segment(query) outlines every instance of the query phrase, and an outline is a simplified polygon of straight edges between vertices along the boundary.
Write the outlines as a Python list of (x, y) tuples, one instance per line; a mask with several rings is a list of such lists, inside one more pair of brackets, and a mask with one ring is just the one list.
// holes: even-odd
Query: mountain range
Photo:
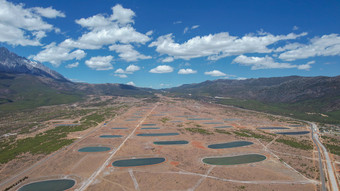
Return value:
[(340, 109), (340, 76), (332, 77), (325, 77), (323, 76), (313, 77), (289, 76), (287, 77), (281, 77), (263, 78), (240, 80), (235, 80), (221, 79), (213, 81), (207, 81), (196, 84), (188, 84), (173, 88), (167, 90), (170, 92), (179, 94), (189, 94), (197, 96), (227, 97), (240, 99), (255, 100), (267, 103), (295, 103), (309, 100), (324, 99), (328, 99), (328, 104), (324, 106), (324, 111), (330, 111)]
[(289, 77), (281, 77), (261, 78), (241, 80), (237, 80), (221, 79), (213, 81), (207, 81), (195, 84), (187, 84), (177, 87), (165, 90), (171, 95), (186, 97), (224, 104), (255, 110), (273, 113), (275, 114), (291, 116), (307, 120), (316, 120), (322, 122), (340, 123), (340, 76), (332, 77), (319, 76), (315, 77), (287, 76)]
[(2, 47), (0, 50), (0, 111), (7, 111), (24, 109), (28, 109), (41, 106), (58, 104), (71, 103), (84, 99), (88, 95), (101, 95), (124, 96), (144, 97), (153, 95), (152, 90), (145, 88), (140, 88), (133, 86), (122, 84), (98, 84), (76, 83), (69, 80), (57, 72), (48, 68), (39, 62), (35, 62), (19, 56)]
[(41, 64), (19, 56), (2, 47), (0, 50), (0, 111), (6, 111), (32, 108), (41, 106), (76, 102), (84, 98), (88, 95), (101, 95), (145, 97), (152, 96), (156, 93), (164, 92), (168, 95), (173, 96), (179, 96), (193, 99), (197, 99), (240, 107), (283, 115), (287, 115), (305, 119), (315, 119), (319, 121), (323, 121), (335, 123), (340, 123), (340, 76), (332, 77), (319, 76), (315, 77), (290, 76), (286, 77), (257, 78), (253, 79), (239, 80), (220, 79), (193, 84), (187, 84), (177, 87), (165, 89), (161, 91), (122, 84), (98, 84), (78, 83), (72, 82), (58, 73)]

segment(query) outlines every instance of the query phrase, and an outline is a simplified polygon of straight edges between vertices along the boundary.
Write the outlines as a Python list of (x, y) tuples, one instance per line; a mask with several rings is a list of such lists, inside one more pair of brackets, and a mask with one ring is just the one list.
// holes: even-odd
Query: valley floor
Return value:
[[(74, 143), (44, 157), (39, 155), (27, 156), (27, 163), (25, 168), (10, 163), (1, 166), (0, 175), (0, 189), (3, 190), (13, 185), (12, 189), (18, 189), (27, 184), (39, 181), (58, 179), (67, 179), (74, 180), (75, 184), (69, 190), (262, 190), (320, 190), (318, 154), (312, 141), (310, 133), (298, 135), (282, 135), (277, 132), (309, 131), (308, 125), (291, 119), (276, 117), (260, 113), (242, 110), (236, 108), (198, 102), (190, 100), (161, 97), (158, 102), (150, 103), (142, 102), (130, 107), (126, 112), (120, 113), (112, 119), (87, 130), (70, 133), (67, 137), (77, 139)], [(261, 161), (251, 162), (243, 161), (244, 164), (232, 164), (243, 162), (239, 160), (231, 161), (228, 165), (212, 164), (205, 162), (207, 158), (241, 156), (254, 155), (262, 157)], [(152, 165), (129, 166), (138, 163), (129, 164), (124, 160), (154, 158), (165, 159)], [(213, 149), (209, 145), (233, 142), (246, 140), (250, 145), (229, 148)], [(105, 147), (110, 150), (99, 152), (78, 152), (85, 147)], [(182, 141), (186, 143), (173, 145), (163, 145), (157, 142), (163, 141)], [(282, 129), (258, 129), (262, 127), (285, 127)], [(102, 135), (121, 135), (116, 137), (103, 138)]]

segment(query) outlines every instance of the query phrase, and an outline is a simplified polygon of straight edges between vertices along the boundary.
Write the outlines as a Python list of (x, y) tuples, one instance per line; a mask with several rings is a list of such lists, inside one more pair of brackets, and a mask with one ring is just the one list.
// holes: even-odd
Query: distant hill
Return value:
[[(314, 77), (287, 76), (289, 77), (280, 77), (264, 78), (240, 80), (235, 80), (221, 79), (213, 81), (207, 81), (196, 84), (188, 84), (165, 90), (176, 96), (194, 97), (198, 99), (208, 99), (208, 100), (240, 107), (279, 114), (283, 114), (293, 116), (297, 116), (304, 119), (315, 118), (320, 118), (320, 121), (331, 121), (336, 123), (340, 123), (340, 76), (332, 77), (322, 77), (324, 76)], [(337, 118), (339, 120), (332, 120)]]
[(99, 84), (75, 83), (70, 81), (58, 73), (37, 62), (34, 62), (13, 53), (2, 47), (0, 50), (0, 111), (8, 111), (33, 108), (41, 106), (71, 103), (82, 100), (87, 95), (100, 95), (123, 96), (128, 96), (143, 97), (153, 95), (152, 90), (151, 89), (141, 88), (123, 84)]

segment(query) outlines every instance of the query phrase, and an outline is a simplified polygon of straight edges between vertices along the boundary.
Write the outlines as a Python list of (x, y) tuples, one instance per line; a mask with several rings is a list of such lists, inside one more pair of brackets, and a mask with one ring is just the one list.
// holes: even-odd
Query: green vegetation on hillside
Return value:
[(238, 131), (233, 131), (233, 133), (239, 136), (244, 137), (252, 137), (258, 139), (259, 139), (269, 142), (273, 140), (273, 138), (269, 136), (263, 135), (247, 129), (242, 129)]
[(230, 136), (231, 133), (225, 130), (221, 129), (215, 129), (215, 132), (223, 134), (229, 134)]
[(165, 123), (171, 119), (167, 117), (164, 117), (159, 120), (163, 123)]
[(6, 78), (0, 80), (0, 89), (4, 88), (9, 90), (9, 93), (5, 94), (6, 98), (2, 98), (0, 102), (1, 106), (0, 111), (14, 111), (26, 109), (30, 109), (42, 106), (54, 105), (71, 103), (82, 100), (83, 94), (79, 92), (75, 91), (71, 91), (59, 90), (50, 86), (46, 84), (41, 81), (36, 77), (28, 75), (19, 75), (12, 78)]
[[(324, 123), (339, 124), (340, 122), (340, 111), (325, 112), (321, 112), (320, 109), (325, 102), (318, 100), (308, 100), (303, 102), (289, 103), (263, 103), (258, 101), (252, 100), (230, 99), (224, 99), (217, 102), (220, 104), (222, 104), (234, 106), (246, 109), (254, 110), (274, 114), (287, 116), (309, 121), (312, 121)], [(322, 116), (320, 113), (321, 113), (327, 116)]]
[(25, 153), (38, 154), (48, 154), (58, 150), (63, 147), (72, 143), (75, 139), (67, 139), (67, 135), (72, 132), (82, 131), (95, 126), (102, 122), (107, 118), (115, 116), (115, 110), (120, 109), (119, 108), (106, 108), (102, 110), (86, 116), (82, 117), (80, 121), (81, 124), (76, 126), (58, 126), (54, 128), (38, 134), (33, 137), (22, 139), (17, 140), (17, 141), (13, 138), (2, 140), (0, 143), (0, 163), (5, 163), (15, 158), (20, 155)]
[(325, 144), (326, 148), (333, 154), (340, 156), (340, 146), (338, 145), (329, 144)]
[(213, 133), (207, 130), (200, 128), (185, 128), (185, 130), (186, 130), (193, 133), (197, 133), (205, 135), (209, 135), (213, 134)]
[(321, 137), (323, 140), (323, 142), (325, 146), (329, 151), (330, 152), (333, 154), (340, 156), (340, 146), (339, 135), (335, 135), (331, 136), (322, 135)]
[(282, 143), (291, 147), (292, 147), (304, 150), (309, 150), (313, 149), (313, 146), (310, 141), (305, 140), (301, 141), (299, 141), (291, 139), (279, 138), (280, 139), (276, 139), (276, 142)]

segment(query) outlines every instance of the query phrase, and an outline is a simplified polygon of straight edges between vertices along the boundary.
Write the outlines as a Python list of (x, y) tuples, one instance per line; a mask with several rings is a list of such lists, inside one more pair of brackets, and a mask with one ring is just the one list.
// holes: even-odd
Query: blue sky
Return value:
[(41, 0), (21, 1), (0, 0), (0, 45), (20, 55), (42, 63), (74, 81), (93, 83), (128, 83), (141, 87), (164, 88), (217, 79), (237, 79), (293, 75), (310, 76), (333, 76), (340, 75), (340, 0), (314, 0), (296, 1), (289, 0), (243, 1), (161, 1), (157, 0), (151, 1), (130, 0), (118, 1), (100, 0), (96, 1), (78, 0), (68, 1), (64, 0), (52, 1)]

